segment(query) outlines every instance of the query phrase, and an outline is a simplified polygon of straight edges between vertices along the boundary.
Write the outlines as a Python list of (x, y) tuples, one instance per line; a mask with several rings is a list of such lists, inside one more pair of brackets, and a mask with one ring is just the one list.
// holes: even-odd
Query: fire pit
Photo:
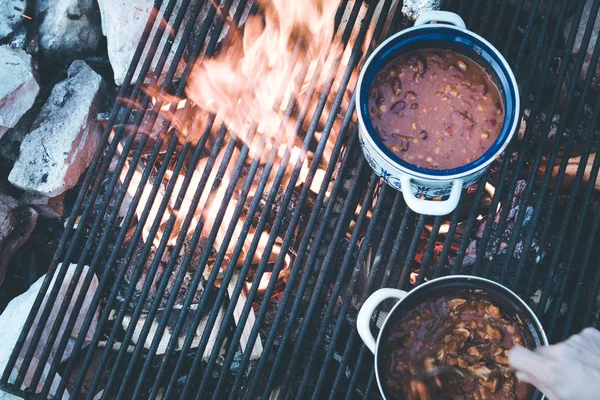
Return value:
[[(387, 286), (407, 290), (435, 277), (450, 274), (480, 275), (506, 284), (533, 307), (553, 342), (600, 321), (596, 296), (599, 286), (597, 231), (600, 224), (598, 103), (596, 2), (502, 0), (442, 2), (441, 8), (461, 14), (468, 27), (492, 42), (510, 62), (521, 88), (522, 117), (519, 134), (476, 186), (462, 194), (457, 209), (449, 216), (431, 217), (412, 213), (399, 193), (375, 176), (360, 151), (353, 93), (360, 68), (370, 52), (389, 35), (411, 25), (424, 1), (221, 1), (157, 0), (130, 66), (111, 112), (97, 116), (104, 128), (57, 248), (0, 382), (2, 390), (34, 397), (138, 398), (377, 397), (372, 358), (358, 336), (354, 325), (358, 308), (374, 290)], [(385, 318), (385, 308), (371, 321), (376, 328)]]

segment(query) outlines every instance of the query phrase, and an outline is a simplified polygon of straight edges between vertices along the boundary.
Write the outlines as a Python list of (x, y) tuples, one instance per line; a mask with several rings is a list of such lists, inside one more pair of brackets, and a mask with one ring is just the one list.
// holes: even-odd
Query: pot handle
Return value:
[(356, 322), (359, 335), (367, 347), (375, 354), (376, 350), (376, 339), (372, 334), (370, 328), (370, 322), (373, 314), (378, 305), (386, 299), (395, 298), (400, 300), (406, 296), (407, 292), (398, 289), (384, 288), (376, 291), (366, 300), (359, 311)]
[(406, 175), (400, 177), (403, 196), (407, 206), (417, 213), (426, 215), (439, 216), (446, 215), (452, 212), (457, 206), (461, 196), (463, 181), (462, 179), (456, 179), (451, 182), (452, 188), (448, 199), (440, 201), (426, 200), (415, 197), (411, 184), (411, 178)]
[(423, 13), (419, 16), (415, 22), (414, 26), (417, 26), (429, 23), (434, 21), (452, 24), (461, 28), (466, 29), (466, 25), (462, 18), (457, 14), (451, 12), (445, 11), (428, 11)]

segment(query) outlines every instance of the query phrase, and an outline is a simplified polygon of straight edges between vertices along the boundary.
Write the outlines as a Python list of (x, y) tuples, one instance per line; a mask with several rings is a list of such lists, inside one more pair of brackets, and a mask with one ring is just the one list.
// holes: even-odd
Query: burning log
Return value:
[[(171, 333), (175, 326), (182, 310), (179, 308), (171, 310), (167, 324), (167, 327), (161, 336), (159, 345), (155, 355), (160, 355), (165, 353), (171, 338)], [(224, 318), (225, 308), (221, 307), (209, 336), (209, 339), (203, 354), (203, 360), (208, 360), (215, 344), (217, 336)], [(196, 310), (193, 307), (192, 310), (186, 314), (185, 322), (177, 340), (177, 344), (176, 351), (181, 351), (186, 337), (190, 331)], [(156, 317), (152, 320), (152, 324), (144, 343), (144, 349), (150, 349), (152, 343), (155, 338), (159, 323), (165, 310), (163, 309), (157, 312)], [(208, 312), (202, 319), (195, 332), (191, 347), (193, 349), (198, 347), (204, 333), (209, 316)], [(133, 344), (137, 344), (142, 330), (147, 320), (147, 316), (143, 315), (137, 321), (132, 338)], [(122, 326), (126, 330), (128, 329), (131, 321), (131, 316), (125, 316), (122, 322)]]
[[(581, 161), (581, 156), (576, 156), (568, 158), (568, 163), (565, 170), (563, 178), (560, 184), (560, 189), (568, 189), (574, 186), (576, 178), (577, 172), (580, 167)], [(582, 178), (582, 183), (585, 184), (589, 183), (592, 169), (596, 157), (596, 153), (594, 153), (589, 155)], [(537, 172), (536, 179), (536, 183), (541, 183), (548, 167), (548, 162), (545, 158), (540, 165), (540, 167)], [(562, 160), (557, 160), (552, 170), (552, 174), (551, 185), (556, 185), (556, 181)], [(598, 174), (593, 184), (595, 190), (600, 190), (600, 174)]]
[[(256, 321), (254, 310), (251, 310), (245, 323), (242, 334), (240, 338), (240, 346), (243, 352), (247, 351), (249, 337), (254, 325)], [(248, 300), (247, 295), (245, 292), (245, 288), (243, 288), (236, 303), (234, 311), (234, 317), (236, 324), (239, 324), (240, 317), (243, 309)], [(252, 349), (250, 359), (253, 360), (260, 358), (263, 350), (262, 342), (259, 334)], [(240, 274), (236, 272), (232, 277), (227, 288), (229, 296), (232, 296), (235, 286), (240, 278)]]

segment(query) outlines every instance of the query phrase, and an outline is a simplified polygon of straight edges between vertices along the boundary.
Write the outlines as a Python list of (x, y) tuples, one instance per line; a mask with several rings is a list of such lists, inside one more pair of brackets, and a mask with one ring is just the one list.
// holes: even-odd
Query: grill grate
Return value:
[[(442, 8), (460, 13), (470, 27), (494, 43), (510, 61), (519, 82), (527, 121), (520, 140), (514, 140), (476, 188), (464, 193), (453, 215), (433, 218), (412, 213), (398, 194), (375, 177), (359, 151), (353, 101), (343, 101), (353, 91), (356, 72), (367, 54), (389, 34), (409, 25), (396, 1), (341, 1), (334, 24), (351, 56), (343, 63), (338, 60), (322, 88), (311, 77), (308, 98), (316, 100), (311, 110), (308, 102), (284, 104), (288, 116), (296, 115), (298, 132), (308, 122), (300, 147), (313, 158), (294, 157), (289, 148), (282, 156), (273, 145), (266, 162), (235, 140), (213, 114), (205, 117), (199, 141), (180, 144), (170, 121), (160, 119), (164, 96), (153, 99), (149, 92), (181, 97), (194, 60), (210, 57), (226, 46), (235, 27), (253, 2), (226, 0), (156, 0), (155, 8), (162, 11), (151, 15), (102, 137), (102, 144), (85, 177), (61, 242), (0, 383), (2, 389), (30, 397), (60, 396), (66, 391), (78, 397), (154, 398), (325, 397), (333, 398), (376, 397), (378, 392), (372, 371), (372, 355), (361, 342), (354, 327), (357, 306), (377, 287), (408, 288), (449, 272), (486, 276), (508, 285), (534, 306), (554, 342), (586, 326), (598, 324), (596, 301), (600, 278), (597, 230), (600, 224), (599, 198), (593, 187), (600, 167), (600, 157), (595, 157), (587, 184), (581, 167), (567, 192), (561, 189), (570, 155), (579, 155), (584, 166), (598, 147), (597, 123), (600, 107), (593, 77), (600, 52), (597, 41), (592, 56), (583, 51), (569, 63), (576, 39), (585, 50), (592, 39), (595, 18), (589, 18), (584, 36), (576, 37), (587, 3), (564, 0), (495, 0), (471, 2), (446, 0)], [(80, 308), (96, 274), (98, 284), (81, 329), (71, 338)], [(195, 221), (194, 212), (217, 198), (221, 204), (213, 219)], [(77, 264), (63, 301), (56, 302), (68, 269), (59, 265)], [(320, 181), (315, 181), (328, 139), (333, 145)], [(169, 103), (169, 114), (193, 115), (196, 111), (188, 102), (182, 110)], [(182, 36), (166, 75), (162, 77), (175, 36)], [(124, 213), (119, 214), (129, 186), (137, 189)], [(287, 281), (281, 290), (277, 283), (291, 253)], [(176, 213), (188, 198), (190, 211), (179, 221)], [(168, 172), (183, 179), (160, 186)], [(580, 85), (580, 72), (587, 61), (592, 66)], [(271, 274), (268, 286), (259, 292), (261, 277)], [(255, 342), (263, 347), (259, 359), (252, 358)], [(239, 199), (230, 216), (225, 216), (233, 197)], [(593, 1), (589, 15), (597, 15), (600, 1)], [(98, 323), (91, 339), (85, 335), (97, 318)], [(161, 337), (167, 332), (171, 338), (163, 350)], [(569, 19), (574, 21), (564, 41), (563, 33)], [(260, 245), (263, 256), (258, 262), (252, 260)], [(83, 273), (80, 295), (73, 295)], [(251, 126), (247, 137), (254, 138), (257, 126)], [(254, 283), (246, 289), (245, 281), (251, 274)], [(156, 58), (153, 75), (144, 79)], [(178, 68), (184, 70), (181, 80), (175, 79)], [(138, 164), (144, 173), (135, 181)], [(52, 388), (55, 374), (63, 378)], [(195, 344), (197, 328), (204, 332)], [(59, 363), (68, 347), (70, 356)], [(304, 171), (303, 185), (295, 186)], [(141, 132), (159, 132), (153, 138)], [(137, 68), (140, 75), (130, 87)], [(263, 230), (269, 238), (261, 244)], [(10, 377), (16, 364), (20, 372)], [(269, 257), (277, 244), (279, 253)], [(186, 296), (177, 298), (182, 286)], [(55, 271), (57, 284), (50, 286)]]

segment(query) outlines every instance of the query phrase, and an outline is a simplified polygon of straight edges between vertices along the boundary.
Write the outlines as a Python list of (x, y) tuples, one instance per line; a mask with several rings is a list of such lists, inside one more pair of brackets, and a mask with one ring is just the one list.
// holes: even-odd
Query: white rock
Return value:
[[(114, 74), (114, 78), (117, 85), (122, 84), (150, 14), (153, 9), (154, 0), (98, 0), (100, 10), (103, 34), (107, 37), (108, 54)], [(179, 44), (187, 18), (184, 18), (181, 29), (178, 31), (165, 66), (163, 70), (163, 75), (166, 73)], [(150, 74), (155, 67), (165, 43), (167, 34), (163, 36), (156, 55), (150, 68)], [(136, 79), (147, 53), (149, 47), (148, 43), (140, 61), (132, 82)], [(181, 2), (177, 2), (170, 21), (174, 21)], [(168, 2), (164, 0), (159, 16), (163, 14)], [(149, 42), (157, 30), (158, 19), (149, 38)], [(188, 16), (196, 0), (192, 0), (187, 11)], [(183, 70), (181, 66), (176, 77), (180, 77)], [(202, 21), (201, 17), (197, 20)]]
[[(0, 363), (0, 371), (4, 371), (29, 313), (42, 284), (45, 276), (36, 281), (24, 294), (17, 297), (10, 302), (4, 312), (0, 317)], [(96, 276), (94, 275), (79, 314), (69, 342), (61, 360), (65, 360), (70, 356), (74, 344), (98, 284)], [(51, 313), (48, 322), (37, 347), (30, 367), (26, 375), (23, 388), (27, 386), (33, 376), (35, 367), (47, 340), (51, 324), (55, 322), (56, 315)], [(63, 300), (76, 268), (76, 264), (71, 264), (68, 268), (65, 278), (61, 285), (55, 307), (56, 311)], [(82, 282), (89, 268), (85, 265), (66, 315), (69, 315), (79, 293)], [(95, 318), (85, 338), (91, 340), (97, 326), (97, 310)], [(36, 391), (42, 390), (49, 367), (46, 363), (44, 375)], [(60, 381), (60, 376), (56, 375), (53, 380), (51, 394), (56, 390)], [(56, 340), (52, 349), (48, 363), (52, 361), (60, 340)], [(59, 330), (58, 339), (63, 337), (67, 320), (65, 318)], [(63, 265), (59, 265), (48, 290), (50, 292), (56, 281), (56, 277)], [(13, 370), (9, 381), (12, 382), (17, 377), (17, 370)], [(20, 355), (23, 355), (29, 345), (29, 340), (27, 340)], [(36, 327), (39, 318), (35, 318), (32, 330)], [(41, 310), (46, 305), (46, 299), (44, 299)], [(21, 357), (16, 365), (21, 365)], [(67, 392), (62, 398), (69, 397)]]
[(80, 176), (89, 165), (100, 140), (101, 130), (99, 123), (94, 121), (94, 116), (100, 103), (104, 85), (103, 79), (84, 62), (77, 60), (70, 65), (68, 78), (54, 87), (51, 94), (33, 125), (35, 129), (26, 136), (21, 144), (19, 156), (9, 176), (9, 181), (21, 189), (48, 197), (55, 197), (76, 185)]
[(19, 400), (23, 398), (21, 397), (16, 396), (4, 391), (0, 390), (0, 400)]
[(440, 0), (404, 0), (402, 3), (402, 13), (410, 18), (415, 19), (421, 14), (428, 11), (433, 10), (438, 10), (440, 5)]
[(39, 91), (39, 86), (32, 71), (31, 58), (25, 51), (4, 46), (0, 46), (0, 139), (7, 130), (15, 126), (20, 119), (32, 106)]
[(20, 204), (12, 197), (0, 194), (0, 286), (2, 283), (6, 273), (6, 269), (10, 260), (15, 253), (29, 238), (36, 224), (38, 214), (32, 209), (26, 206)]
[(23, 19), (22, 14), (26, 11), (27, 1), (25, 0), (2, 0), (0, 3), (0, 41), (16, 31), (22, 23)]
[(39, 44), (49, 58), (73, 59), (84, 54), (93, 54), (96, 50), (102, 37), (99, 11), (96, 2), (92, 0), (37, 0), (35, 4), (35, 14), (38, 24)]

